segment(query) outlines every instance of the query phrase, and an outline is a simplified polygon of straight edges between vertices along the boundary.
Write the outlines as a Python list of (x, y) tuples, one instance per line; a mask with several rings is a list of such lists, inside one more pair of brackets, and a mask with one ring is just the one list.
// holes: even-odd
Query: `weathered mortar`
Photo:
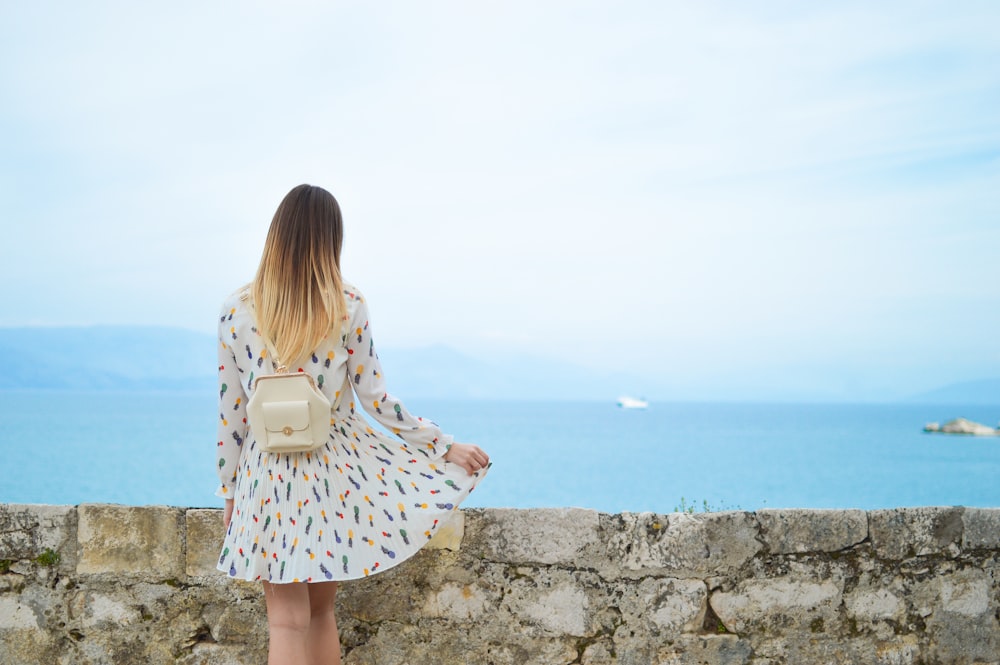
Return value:
[[(407, 665), (428, 662), (485, 665), (577, 664), (582, 665), (764, 665), (826, 663), (905, 664), (1000, 664), (1000, 510), (958, 507), (860, 511), (774, 510), (701, 514), (604, 514), (576, 509), (462, 511), (414, 560), (375, 577), (341, 586), (338, 604), (345, 664)], [(0, 505), (0, 664), (246, 664), (266, 662), (266, 619), (259, 585), (227, 581), (214, 568), (222, 532), (221, 511), (162, 507)]]

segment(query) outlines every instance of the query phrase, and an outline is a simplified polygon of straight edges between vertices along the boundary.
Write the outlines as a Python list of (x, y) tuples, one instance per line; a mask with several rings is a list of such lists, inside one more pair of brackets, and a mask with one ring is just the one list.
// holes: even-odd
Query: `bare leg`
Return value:
[(307, 641), (310, 625), (310, 609), (308, 585), (304, 583), (272, 584), (265, 581), (263, 584), (266, 602), (269, 632), (268, 665), (299, 665), (306, 662), (307, 652)]
[(309, 660), (309, 665), (340, 665), (341, 657), (338, 628), (335, 613), (335, 599), (338, 586), (336, 582), (308, 583), (309, 606), (311, 618), (307, 640)]

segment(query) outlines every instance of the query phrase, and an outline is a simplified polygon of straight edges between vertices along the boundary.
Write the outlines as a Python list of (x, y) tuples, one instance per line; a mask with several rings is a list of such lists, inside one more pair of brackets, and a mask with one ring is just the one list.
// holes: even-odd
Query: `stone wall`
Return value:
[[(1000, 663), (1000, 510), (956, 507), (861, 511), (774, 510), (701, 514), (604, 514), (578, 509), (461, 511), (413, 561), (374, 577), (342, 585), (338, 601), (345, 664), (412, 665), (427, 663), (493, 665), (571, 664), (704, 665), (855, 663), (890, 665)], [(165, 507), (0, 505), (0, 664), (225, 664), (266, 662), (266, 621), (260, 586), (227, 580), (214, 571), (222, 529), (221, 511)]]

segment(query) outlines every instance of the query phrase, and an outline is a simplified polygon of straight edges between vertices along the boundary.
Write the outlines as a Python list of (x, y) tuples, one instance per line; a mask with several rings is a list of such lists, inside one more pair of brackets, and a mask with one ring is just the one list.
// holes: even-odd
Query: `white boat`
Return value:
[(628, 396), (620, 396), (617, 401), (618, 406), (624, 409), (645, 409), (649, 406), (648, 401), (641, 398), (636, 398)]

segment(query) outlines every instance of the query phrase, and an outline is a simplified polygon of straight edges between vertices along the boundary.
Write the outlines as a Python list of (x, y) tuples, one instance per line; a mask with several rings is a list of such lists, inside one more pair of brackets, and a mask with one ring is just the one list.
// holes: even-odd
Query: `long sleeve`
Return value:
[(217, 472), (221, 483), (215, 495), (228, 499), (233, 499), (237, 473), (242, 446), (247, 436), (246, 409), (247, 396), (242, 383), (242, 375), (237, 365), (233, 349), (227, 342), (227, 334), (231, 340), (233, 335), (225, 316), (220, 320), (218, 350), (219, 393), (218, 406), (219, 410), (217, 454)]
[(374, 346), (367, 305), (363, 297), (358, 292), (348, 292), (347, 297), (356, 301), (354, 312), (347, 331), (346, 345), (348, 350), (348, 378), (364, 410), (382, 425), (433, 461), (442, 457), (453, 442), (453, 437), (444, 433), (434, 422), (411, 415), (399, 400), (388, 393), (381, 366)]

